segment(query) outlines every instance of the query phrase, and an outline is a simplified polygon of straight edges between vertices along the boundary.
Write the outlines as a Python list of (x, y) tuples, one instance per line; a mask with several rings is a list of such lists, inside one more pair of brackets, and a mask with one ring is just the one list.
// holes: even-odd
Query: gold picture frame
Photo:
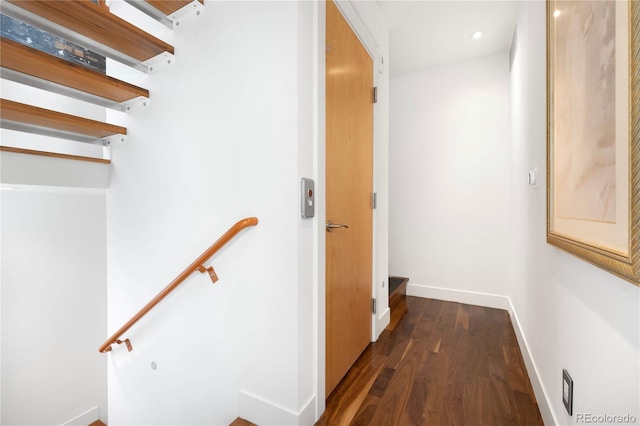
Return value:
[(583, 259), (640, 287), (640, 1), (547, 0), (547, 242)]

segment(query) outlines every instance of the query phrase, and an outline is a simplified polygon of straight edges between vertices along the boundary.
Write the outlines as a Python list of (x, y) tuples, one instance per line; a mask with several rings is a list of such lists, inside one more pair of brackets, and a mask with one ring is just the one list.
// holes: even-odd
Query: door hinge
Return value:
[(374, 298), (372, 298), (372, 313), (375, 314), (377, 313), (377, 306), (376, 299)]
[(378, 96), (377, 87), (374, 86), (373, 89), (373, 103), (377, 103)]
[(372, 209), (376, 209), (377, 207), (377, 193), (374, 192), (372, 195)]

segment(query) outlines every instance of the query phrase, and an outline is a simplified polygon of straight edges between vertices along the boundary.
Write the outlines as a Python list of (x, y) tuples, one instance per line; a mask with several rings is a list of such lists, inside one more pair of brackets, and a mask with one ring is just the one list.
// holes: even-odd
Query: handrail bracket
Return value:
[(132, 345), (129, 339), (128, 338), (123, 341), (118, 339), (114, 341), (116, 342), (114, 343), (120, 344), (125, 343), (128, 351), (131, 352), (133, 348), (132, 349)]
[(215, 284), (218, 280), (219, 279), (213, 267), (211, 266), (207, 268), (203, 265), (199, 265), (201, 266), (198, 266), (198, 271), (202, 273), (208, 272), (210, 277), (213, 284)]

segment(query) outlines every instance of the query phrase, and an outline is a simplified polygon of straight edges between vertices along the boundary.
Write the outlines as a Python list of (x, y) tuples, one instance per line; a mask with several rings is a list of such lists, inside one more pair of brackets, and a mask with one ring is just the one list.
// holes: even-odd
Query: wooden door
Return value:
[(338, 226), (343, 224), (349, 227), (336, 227), (326, 232), (326, 397), (330, 394), (370, 342), (371, 338), (372, 245), (373, 130), (373, 61), (333, 2), (327, 0), (326, 110), (326, 219)]

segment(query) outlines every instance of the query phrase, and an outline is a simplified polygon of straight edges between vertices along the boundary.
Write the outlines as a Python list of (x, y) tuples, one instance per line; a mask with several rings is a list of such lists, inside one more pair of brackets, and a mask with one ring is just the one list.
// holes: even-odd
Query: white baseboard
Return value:
[(390, 318), (391, 312), (390, 307), (386, 307), (384, 313), (375, 319), (376, 323), (373, 332), (372, 341), (377, 341), (380, 335), (386, 328), (390, 323)]
[(316, 413), (315, 407), (316, 405), (316, 399), (313, 395), (301, 410), (298, 416), (298, 425), (314, 425), (316, 421), (315, 415)]
[(549, 402), (548, 395), (542, 383), (534, 360), (530, 353), (528, 345), (514, 308), (509, 297), (500, 295), (491, 294), (449, 289), (409, 283), (407, 286), (407, 296), (413, 296), (455, 302), (505, 310), (509, 313), (523, 358), (537, 401), (543, 420), (546, 425), (555, 425), (559, 424), (557, 420), (554, 416)]
[(86, 426), (98, 420), (99, 420), (99, 407), (95, 407), (91, 409), (64, 423), (60, 426)]
[(251, 393), (245, 390), (241, 390), (239, 397), (239, 417), (259, 425), (313, 425), (315, 421), (315, 396), (310, 399), (302, 408), (298, 413), (296, 413), (280, 405)]
[(481, 306), (500, 309), (509, 310), (510, 304), (508, 297), (500, 295), (442, 288), (418, 284), (410, 283), (407, 286), (407, 296), (413, 296), (454, 302)]
[(506, 309), (509, 313), (528, 374), (530, 379), (543, 420), (545, 425), (556, 425), (560, 424), (553, 414), (548, 396), (544, 386), (540, 380), (536, 364), (530, 353), (528, 345), (513, 305), (509, 298), (509, 309)]

